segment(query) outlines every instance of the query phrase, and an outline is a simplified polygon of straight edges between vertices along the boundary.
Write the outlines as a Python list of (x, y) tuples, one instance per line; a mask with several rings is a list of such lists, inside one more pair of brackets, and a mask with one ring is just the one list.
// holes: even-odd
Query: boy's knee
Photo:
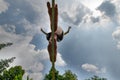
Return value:
[(57, 4), (55, 4), (55, 8), (57, 8)]

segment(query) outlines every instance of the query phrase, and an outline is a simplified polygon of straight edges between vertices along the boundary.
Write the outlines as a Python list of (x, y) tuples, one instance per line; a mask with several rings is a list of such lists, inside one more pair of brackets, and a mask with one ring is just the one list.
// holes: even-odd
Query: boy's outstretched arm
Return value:
[(71, 27), (70, 25), (68, 29), (64, 34), (64, 35), (68, 34), (71, 28)]
[(46, 35), (48, 34), (41, 28), (41, 31)]

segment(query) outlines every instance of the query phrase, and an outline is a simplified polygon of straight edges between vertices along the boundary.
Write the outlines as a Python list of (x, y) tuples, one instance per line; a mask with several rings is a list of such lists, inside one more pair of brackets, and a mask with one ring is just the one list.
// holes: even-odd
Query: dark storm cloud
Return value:
[(94, 18), (96, 17), (92, 17), (90, 18), (93, 23), (99, 22), (100, 20), (100, 18), (98, 17)]
[[(70, 11), (61, 13), (60, 15), (63, 20), (64, 21), (74, 25), (78, 25), (82, 22), (83, 18), (86, 14), (90, 12), (88, 8), (87, 8), (81, 4), (79, 4), (76, 8), (74, 12), (71, 11), (70, 13)], [(75, 15), (72, 17), (70, 17), (70, 15)]]
[(0, 13), (0, 19), (1, 17), (0, 24), (7, 24), (5, 23), (12, 24), (16, 24), (14, 23), (18, 24), (16, 23), (22, 19), (26, 18), (28, 21), (33, 22), (34, 22), (35, 18), (37, 18), (37, 14), (38, 15), (30, 4), (31, 3), (29, 3), (25, 0), (5, 0), (8, 4), (9, 2), (9, 6), (7, 11), (2, 13), (1, 15)]
[(61, 16), (63, 20), (69, 22), (67, 23), (71, 23), (72, 22), (73, 24), (73, 21), (67, 13), (68, 12), (63, 12), (61, 15)]
[(86, 16), (83, 21), (84, 23), (93, 22), (91, 23), (96, 23), (100, 22), (100, 17), (98, 17), (88, 16), (90, 17)]
[(104, 12), (106, 16), (113, 17), (115, 16), (116, 12), (116, 8), (114, 4), (109, 1), (106, 1), (102, 3), (97, 9), (101, 11), (102, 12)]
[[(37, 25), (38, 21), (36, 20), (39, 20), (40, 21), (39, 24), (42, 22), (40, 20), (44, 19), (44, 15), (43, 17), (44, 12), (40, 13), (40, 11), (43, 11), (41, 10), (45, 8), (41, 8), (40, 5), (41, 3), (43, 6), (42, 2), (38, 1), (40, 0), (33, 1), (37, 3), (39, 3), (35, 5), (35, 4), (31, 2), (32, 0), (31, 1), (27, 0), (5, 0), (9, 5), (7, 10), (5, 11), (0, 14), (0, 25), (5, 26), (3, 25), (8, 25), (8, 26), (12, 25), (15, 26), (15, 30), (16, 34), (26, 34), (32, 30), (34, 33), (34, 30), (35, 28), (32, 29), (32, 27), (37, 27), (34, 25)], [(42, 17), (42, 18), (39, 17), (43, 16)]]

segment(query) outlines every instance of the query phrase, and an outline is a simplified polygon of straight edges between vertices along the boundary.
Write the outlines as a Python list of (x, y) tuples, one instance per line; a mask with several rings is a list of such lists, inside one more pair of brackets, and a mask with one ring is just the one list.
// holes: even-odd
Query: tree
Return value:
[[(9, 67), (9, 63), (14, 62), (12, 61), (16, 58), (14, 56), (13, 58), (2, 60), (0, 62), (0, 72), (1, 70), (0, 76), (0, 80), (22, 80), (23, 76), (25, 72), (23, 68), (22, 70), (22, 66), (16, 66), (9, 68), (11, 69), (6, 69)], [(32, 78), (30, 79), (28, 75), (27, 80), (34, 80)]]
[[(8, 66), (9, 68), (9, 63), (12, 63), (15, 58), (16, 57), (11, 57), (13, 58), (2, 60), (0, 62), (0, 80), (22, 80), (23, 76), (25, 72), (22, 68), (22, 66), (17, 66), (11, 67), (11, 68), (7, 70)], [(31, 78), (28, 77), (30, 76), (27, 76), (27, 80), (34, 80)]]
[[(13, 58), (2, 60), (1, 58), (0, 63), (0, 74), (7, 68), (9, 67), (9, 63), (12, 63), (15, 58), (16, 57), (11, 57)], [(3, 43), (1, 44), (0, 45), (0, 50), (5, 47), (12, 45), (12, 43), (5, 43), (7, 44)]]
[[(46, 74), (44, 80), (52, 80), (52, 73), (53, 69), (51, 67), (51, 71), (50, 69), (49, 74)], [(61, 74), (60, 76), (59, 74), (59, 70), (58, 72), (55, 68), (55, 80), (63, 80), (59, 78), (62, 78)]]
[(76, 74), (74, 74), (69, 70), (65, 71), (65, 73), (63, 75), (64, 80), (78, 80)]
[(30, 76), (27, 76), (27, 80), (34, 80), (31, 78), (28, 77)]
[(0, 45), (0, 50), (5, 47), (10, 46), (14, 43), (5, 43), (7, 44), (3, 43), (1, 44)]
[(15, 58), (16, 57), (11, 57), (13, 58), (2, 60), (1, 58), (0, 63), (0, 80), (22, 80), (22, 77), (24, 73), (24, 71), (21, 66), (19, 66), (11, 67), (8, 71), (7, 68), (9, 67), (9, 63), (12, 63)]
[(22, 80), (22, 78), (25, 72), (22, 68), (21, 66), (14, 66), (16, 67), (12, 67), (8, 70), (4, 70), (1, 76), (2, 80)]
[[(18, 66), (12, 67), (11, 68), (7, 70), (8, 66), (9, 68), (9, 63), (12, 63), (14, 61), (15, 57), (11, 57), (13, 58), (3, 60), (2, 58), (0, 61), (0, 80), (22, 80), (22, 78), (25, 72), (22, 68), (22, 66)], [(8, 43), (4, 44), (5, 43), (1, 44), (0, 45), (0, 50), (5, 47), (12, 45), (12, 43)], [(27, 80), (34, 80), (32, 78), (30, 79), (28, 75)]]
[(12, 63), (15, 58), (16, 57), (11, 57), (13, 58), (3, 60), (2, 58), (0, 61), (0, 74), (7, 68), (9, 67), (9, 63)]
[[(55, 70), (55, 80), (78, 80), (76, 75), (74, 74), (69, 70), (65, 71), (66, 72), (62, 75), (59, 74), (59, 71)], [(52, 80), (52, 68), (49, 72), (49, 74), (46, 74), (44, 80)]]
[(105, 78), (101, 78), (95, 75), (89, 79), (84, 79), (87, 80), (108, 80)]

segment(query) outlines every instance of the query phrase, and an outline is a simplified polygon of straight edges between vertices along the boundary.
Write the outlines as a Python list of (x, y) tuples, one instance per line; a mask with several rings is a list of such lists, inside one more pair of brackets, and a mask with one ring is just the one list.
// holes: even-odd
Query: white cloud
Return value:
[[(36, 25), (38, 24), (33, 24), (29, 22), (26, 18), (25, 18), (21, 20), (17, 23), (19, 24), (23, 25), (21, 26), (24, 27), (25, 32), (24, 32), (20, 34), (26, 35), (30, 35), (31, 36), (35, 34), (40, 32), (40, 26)], [(33, 29), (33, 27), (34, 27), (34, 28)]]
[(117, 48), (120, 49), (120, 27), (117, 27), (116, 31), (113, 32), (112, 35), (115, 41), (116, 39), (118, 43), (117, 44)]
[(6, 2), (4, 1), (6, 0), (0, 0), (0, 13), (5, 12), (8, 8), (9, 4)]
[[(36, 80), (41, 80), (43, 77), (42, 71), (43, 71), (45, 66), (44, 65), (42, 62), (42, 60), (45, 60), (46, 58), (41, 56), (43, 53), (44, 55), (43, 50), (39, 51), (40, 50), (36, 51), (34, 50), (35, 46), (30, 44), (29, 43), (28, 47), (25, 47), (27, 48), (20, 51), (22, 51), (19, 55), (19, 59), (20, 57), (19, 61), (20, 59), (19, 64), (21, 64), (26, 71), (27, 73), (30, 77), (31, 78), (35, 79)], [(39, 54), (41, 55), (38, 55)]]
[(28, 80), (26, 79), (28, 75), (30, 79), (31, 78), (34, 80), (43, 80), (43, 74), (41, 73), (25, 73), (24, 77), (23, 75), (23, 80)]
[[(36, 59), (44, 60), (48, 60), (49, 62), (49, 55), (47, 49), (42, 49), (44, 50), (41, 50), (39, 54), (36, 55)], [(57, 53), (57, 55), (56, 66), (66, 66), (67, 65), (65, 61), (63, 59), (60, 53)]]
[(6, 31), (11, 33), (15, 33), (15, 29), (16, 29), (15, 25), (11, 25), (6, 24), (2, 25), (2, 28)]
[(33, 79), (34, 80), (43, 80), (43, 74), (39, 73), (32, 73), (29, 75), (31, 79), (32, 77)]
[(0, 28), (0, 38), (1, 36), (0, 41), (2, 43), (7, 42), (11, 42), (16, 41), (19, 37), (12, 33), (7, 33), (2, 27), (1, 25)]
[[(34, 0), (36, 1), (32, 0), (25, 0), (29, 3), (30, 3), (34, 10), (38, 12), (38, 13), (42, 12), (45, 13), (42, 11), (46, 10), (47, 12), (46, 1), (48, 0)], [(41, 7), (42, 7), (42, 8), (41, 9)]]
[(83, 64), (82, 67), (83, 69), (89, 72), (93, 72), (97, 73), (98, 69), (95, 65), (90, 64), (86, 63), (88, 64)]
[[(60, 18), (64, 21), (70, 25), (78, 26), (82, 21), (84, 16), (89, 13), (90, 13), (90, 10), (82, 4), (77, 2), (74, 2), (74, 4), (73, 2), (71, 6), (70, 4), (64, 7), (62, 6), (63, 7), (59, 9), (61, 9), (60, 14)], [(63, 8), (64, 8), (64, 9), (63, 10)], [(63, 23), (64, 23), (64, 22), (63, 21)]]
[(39, 72), (43, 70), (44, 68), (43, 64), (42, 63), (38, 63), (36, 62), (31, 66), (30, 65), (29, 69), (32, 70), (32, 72)]
[(116, 31), (113, 32), (112, 35), (115, 40), (120, 40), (120, 28), (119, 26), (116, 30)]
[(98, 67), (92, 64), (91, 64), (85, 63), (87, 64), (84, 64), (80, 67), (83, 67), (81, 68), (87, 71), (88, 72), (97, 73), (95, 74), (101, 73), (105, 73), (106, 71), (106, 69), (104, 68), (99, 69)]
[(57, 58), (56, 65), (59, 66), (66, 66), (67, 64), (66, 63), (63, 59), (60, 53), (57, 53)]
[(80, 0), (82, 4), (83, 4), (87, 7), (93, 11), (104, 1), (102, 0), (90, 0), (92, 1), (86, 0)]
[[(48, 60), (49, 58), (48, 52), (47, 49), (42, 49), (42, 50), (40, 50), (40, 53), (39, 53), (35, 55), (35, 58), (39, 60), (39, 59), (42, 61), (42, 60)], [(38, 51), (39, 51), (39, 50)]]

